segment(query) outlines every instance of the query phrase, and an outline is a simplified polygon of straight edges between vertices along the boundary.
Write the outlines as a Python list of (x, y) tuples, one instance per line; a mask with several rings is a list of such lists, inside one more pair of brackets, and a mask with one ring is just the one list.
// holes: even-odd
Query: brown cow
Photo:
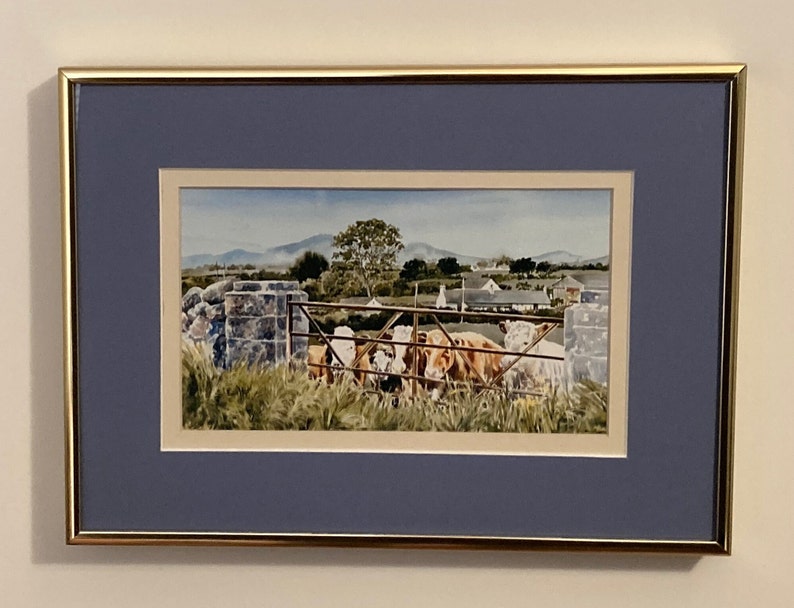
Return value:
[(426, 343), (435, 347), (425, 347), (427, 359), (424, 376), (429, 380), (438, 383), (445, 381), (469, 381), (477, 383), (490, 381), (500, 373), (503, 348), (493, 341), (475, 332), (458, 332), (449, 334), (456, 346), (484, 349), (494, 352), (481, 352), (455, 349), (445, 334), (439, 329), (428, 332)]
[(331, 370), (320, 366), (326, 362), (327, 345), (310, 345), (308, 348), (308, 355), (307, 360), (309, 377), (315, 379), (321, 379), (330, 384), (332, 380)]

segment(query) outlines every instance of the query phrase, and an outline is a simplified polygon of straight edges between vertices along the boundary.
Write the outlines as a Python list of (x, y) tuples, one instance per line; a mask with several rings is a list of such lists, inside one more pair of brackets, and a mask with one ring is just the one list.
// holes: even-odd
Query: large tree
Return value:
[(333, 242), (334, 247), (333, 260), (335, 266), (344, 273), (353, 275), (365, 289), (368, 297), (372, 297), (372, 287), (393, 269), (397, 261), (397, 254), (404, 248), (398, 228), (379, 219), (374, 218), (369, 220), (359, 220), (335, 236)]
[(308, 279), (318, 279), (325, 270), (329, 269), (329, 262), (322, 254), (311, 251), (305, 251), (295, 262), (293, 266), (289, 268), (289, 273), (300, 282), (304, 282)]
[(425, 261), (417, 258), (415, 258), (405, 262), (402, 269), (399, 274), (400, 278), (407, 281), (411, 281), (426, 277), (428, 273), (427, 265)]
[(539, 274), (544, 275), (548, 274), (552, 268), (552, 264), (547, 261), (542, 261), (537, 263), (536, 269)]
[(455, 275), (461, 272), (461, 267), (456, 257), (445, 257), (438, 260), (437, 265), (438, 269), (445, 275)]
[(532, 259), (527, 257), (528, 258), (519, 258), (512, 261), (509, 268), (511, 273), (522, 275), (525, 277), (529, 277), (536, 267), (536, 263)]

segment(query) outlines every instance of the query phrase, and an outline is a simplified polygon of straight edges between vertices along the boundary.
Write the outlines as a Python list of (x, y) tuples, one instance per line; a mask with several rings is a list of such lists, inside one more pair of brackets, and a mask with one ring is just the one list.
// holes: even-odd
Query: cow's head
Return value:
[(505, 349), (509, 351), (520, 352), (536, 338), (537, 334), (537, 329), (533, 323), (525, 321), (508, 321), (501, 321), (499, 325), (501, 331), (505, 332), (504, 343)]
[(377, 347), (371, 358), (371, 363), (374, 370), (380, 373), (376, 376), (380, 381), (388, 377), (384, 373), (393, 372), (393, 366), (394, 354), (391, 348), (385, 348)]
[(504, 344), (505, 349), (509, 351), (519, 352), (523, 351), (531, 343), (535, 340), (538, 335), (545, 332), (554, 326), (550, 323), (544, 323), (537, 325), (527, 321), (511, 321), (507, 320), (499, 323), (500, 330), (505, 333)]
[(353, 330), (347, 326), (339, 326), (334, 329), (333, 336), (335, 337), (330, 340), (330, 347), (327, 354), (328, 362), (336, 367), (348, 367), (355, 357), (356, 353), (356, 346), (354, 341), (344, 338), (354, 338), (355, 334)]
[[(434, 380), (440, 380), (444, 378), (455, 362), (456, 353), (450, 348), (439, 348), (433, 347), (425, 349), (427, 358), (424, 376), (429, 379)], [(433, 330), (428, 332), (425, 341), (428, 346), (451, 346), (449, 339), (439, 330)]]
[[(393, 352), (392, 371), (398, 374), (405, 374), (412, 368), (413, 347), (405, 344), (396, 344), (402, 342), (413, 342), (413, 327), (402, 325), (394, 327), (393, 331), (386, 333), (387, 339), (391, 340), (396, 343), (392, 345)], [(420, 344), (426, 342), (427, 332), (418, 332), (416, 342)]]

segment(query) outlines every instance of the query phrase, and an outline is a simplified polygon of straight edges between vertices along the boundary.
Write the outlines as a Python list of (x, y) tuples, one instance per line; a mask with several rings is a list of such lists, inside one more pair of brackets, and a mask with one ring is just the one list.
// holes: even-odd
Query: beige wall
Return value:
[[(0, 253), (2, 264), (4, 343), (0, 351), (2, 394), (0, 453), (0, 595), (7, 606), (238, 606), (599, 606), (790, 606), (794, 600), (794, 531), (794, 409), (791, 395), (794, 280), (794, 208), (790, 175), (794, 167), (794, 46), (791, 42), (794, 9), (789, 2), (650, 1), (562, 2), (528, 0), (274, 1), (139, 0), (135, 1), (4, 0), (0, 5), (0, 165), (2, 173)], [(62, 539), (62, 451), (58, 173), (55, 73), (60, 65), (314, 65), (485, 64), (640, 61), (651, 62), (744, 61), (750, 65), (747, 126), (737, 426), (734, 556), (728, 558), (358, 550), (286, 549), (64, 547)]]

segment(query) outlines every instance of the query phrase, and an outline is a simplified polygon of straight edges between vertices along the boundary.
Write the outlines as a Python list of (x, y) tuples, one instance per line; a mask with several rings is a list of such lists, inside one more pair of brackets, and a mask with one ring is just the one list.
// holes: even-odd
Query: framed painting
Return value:
[(729, 552), (735, 332), (745, 67), (732, 65), (418, 69), (180, 70), (64, 68), (60, 72), (64, 242), (67, 487), (67, 542), (75, 544), (243, 544)]

